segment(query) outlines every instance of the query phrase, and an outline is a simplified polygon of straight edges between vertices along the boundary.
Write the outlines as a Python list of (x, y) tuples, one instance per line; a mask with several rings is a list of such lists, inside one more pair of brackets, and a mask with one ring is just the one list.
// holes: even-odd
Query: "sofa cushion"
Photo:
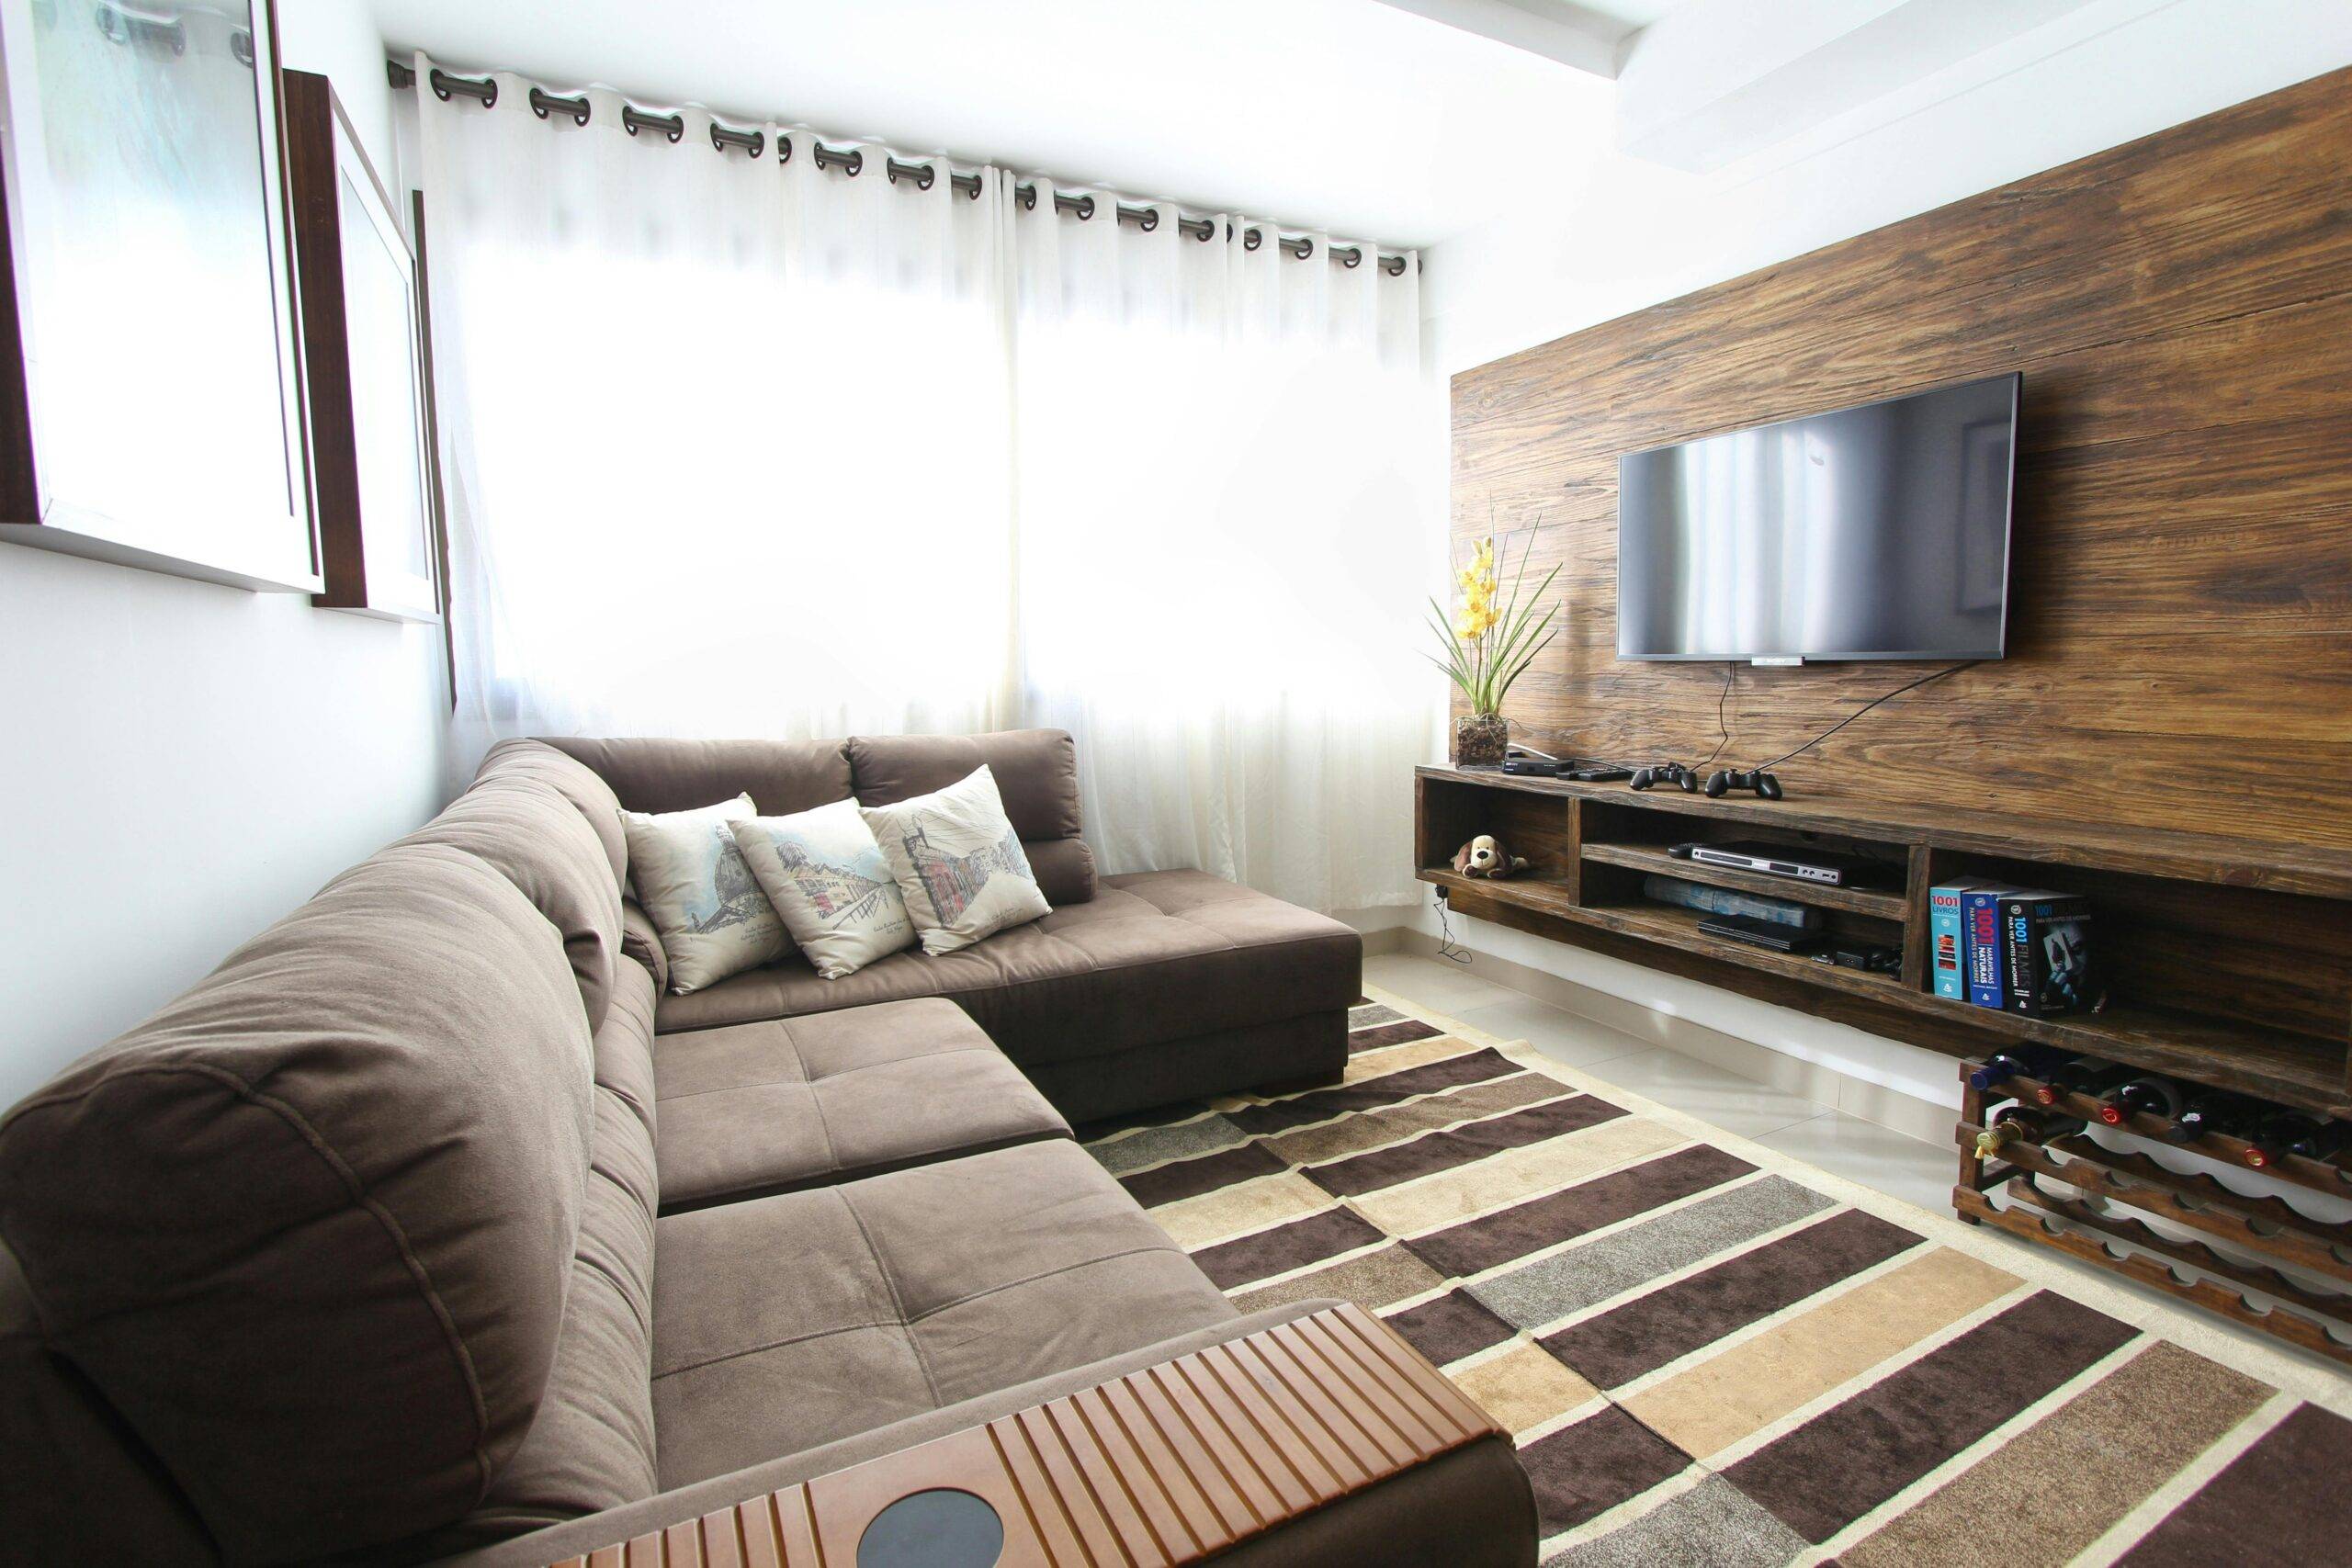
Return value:
[(793, 951), (782, 919), (762, 889), (729, 831), (730, 822), (753, 815), (748, 795), (685, 811), (652, 814), (626, 810), (623, 815), (631, 857), (633, 895), (655, 925), (668, 966), (670, 988), (681, 993), (696, 990), (752, 966), (776, 962)]
[(965, 1013), (944, 999), (918, 999), (664, 1037), (655, 1065), (662, 1134), (659, 1146), (662, 1202), (673, 1209), (822, 1184), (1069, 1133), (1069, 1126)]
[(604, 1026), (622, 938), (622, 897), (598, 838), (581, 812), (548, 783), (516, 769), (481, 780), (432, 821), (399, 842), (445, 844), (475, 855), (503, 873), (560, 932), (592, 1033)]
[(885, 860), (924, 953), (935, 955), (959, 951), (992, 934), (1050, 914), (1017, 834), (1007, 820), (992, 774), (985, 765), (942, 790), (888, 806), (865, 808), (865, 820)]
[(626, 841), (620, 817), (621, 805), (611, 787), (593, 769), (541, 741), (519, 739), (502, 741), (490, 749), (477, 771), (476, 782), (510, 777), (530, 778), (554, 788), (573, 804), (594, 831), (611, 866), (616, 884), (626, 887), (628, 873)]
[(669, 961), (651, 917), (634, 897), (625, 895), (622, 901), (621, 949), (624, 954), (644, 967), (651, 976), (657, 993), (668, 988)]
[(761, 816), (788, 815), (853, 796), (851, 771), (842, 741), (704, 740), (663, 738), (621, 739), (551, 738), (543, 743), (582, 763), (608, 785), (624, 809), (654, 813), (691, 809), (740, 794), (750, 794)]
[(1069, 1141), (1048, 1140), (825, 1188), (669, 1215), (660, 1220), (654, 1312), (654, 1402), (663, 1487), (678, 1486), (1234, 1318), (1234, 1309), (1202, 1272), (1089, 1156)]
[(1057, 906), (1084, 902), (1094, 896), (1096, 882), (1092, 857), (1083, 840), (1074, 742), (1066, 730), (1029, 729), (966, 736), (854, 737), (844, 744), (858, 800), (865, 807), (888, 806), (948, 788), (983, 765), (990, 769), (1007, 816), (1031, 860), (1032, 870), (1048, 901)]
[(1357, 932), (1337, 921), (1198, 872), (1178, 870), (1105, 878), (1099, 896), (953, 953), (896, 953), (841, 980), (822, 981), (799, 959), (745, 972), (692, 996), (662, 998), (656, 1024), (664, 1033), (925, 996), (941, 996), (958, 1003), (1017, 1064), (1062, 1061), (1350, 1007), (1360, 994), (1362, 943)]
[(560, 934), (503, 874), (476, 857), (441, 844), (386, 849), (233, 953), (205, 981), (115, 1043), (69, 1067), (0, 1121), (0, 1228), (40, 1307), (50, 1349), (78, 1367), (175, 1479), (228, 1559), (282, 1561), (367, 1546), (454, 1519), (473, 1506), (524, 1438), (549, 1376), (581, 1213), (592, 1123), (591, 1041)]
[(443, 1551), (508, 1536), (651, 1495), (657, 1488), (655, 1435), (650, 1391), (655, 1215), (659, 1195), (653, 1134), (650, 976), (639, 964), (623, 960), (611, 1016), (594, 1039), (595, 1122), (587, 1184), (554, 1364), (536, 1418), (515, 1454), (493, 1480), (479, 1507), (436, 1546)]

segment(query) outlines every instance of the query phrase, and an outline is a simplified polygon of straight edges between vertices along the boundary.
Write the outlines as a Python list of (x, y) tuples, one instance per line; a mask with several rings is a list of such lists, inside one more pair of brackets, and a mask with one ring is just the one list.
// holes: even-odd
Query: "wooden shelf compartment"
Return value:
[(1566, 886), (1555, 879), (1520, 877), (1498, 881), (1460, 877), (1448, 868), (1423, 868), (1420, 878), (1453, 891), (1487, 897), (1586, 926), (1610, 931), (1758, 970), (1796, 977), (1837, 989), (1884, 999), (1897, 999), (1911, 995), (1896, 976), (1845, 968), (1800, 953), (1784, 953), (1717, 937), (1697, 929), (1704, 912), (1664, 905), (1577, 903)]
[(1585, 841), (1581, 847), (1582, 859), (1640, 872), (1878, 918), (1900, 924), (1907, 919), (1907, 898), (1901, 893), (1823, 885), (1676, 857), (1663, 851), (1638, 844)]

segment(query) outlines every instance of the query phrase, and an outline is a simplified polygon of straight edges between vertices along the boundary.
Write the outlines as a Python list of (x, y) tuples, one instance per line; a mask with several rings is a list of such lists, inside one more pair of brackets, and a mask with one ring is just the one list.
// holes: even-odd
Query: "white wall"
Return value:
[[(1429, 250), (1422, 295), (1437, 363), (1449, 375), (2352, 63), (2352, 5), (2325, 0), (2101, 0), (2052, 24), (1710, 175), (1689, 174), (1611, 154), (1583, 169), (1532, 172), (1525, 201), (1503, 220)], [(1957, 1102), (1949, 1060), (1798, 1012), (1479, 921), (1453, 919), (1453, 936), (1466, 945), (1923, 1099)], [(1427, 902), (1407, 923), (1434, 936), (1439, 921)]]
[[(235, 944), (304, 900), (334, 873), (426, 818), (440, 804), (447, 692), (439, 631), (312, 609), (304, 596), (254, 594), (0, 543), (0, 1106), (13, 1101), (62, 1063), (111, 1037), (199, 977)], [(391, 174), (392, 131), (381, 48), (358, 0), (287, 0), (280, 23), (286, 63), (331, 74), (379, 168)]]

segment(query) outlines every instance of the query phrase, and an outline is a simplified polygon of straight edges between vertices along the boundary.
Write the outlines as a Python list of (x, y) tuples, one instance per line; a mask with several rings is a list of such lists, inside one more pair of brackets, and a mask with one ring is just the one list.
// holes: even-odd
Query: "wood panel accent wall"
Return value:
[[(1567, 627), (1506, 703), (1517, 735), (1593, 756), (1695, 761), (1713, 748), (1724, 666), (1621, 663), (1614, 657), (1616, 459), (1622, 453), (2010, 370), (2025, 374), (2007, 657), (1894, 700), (1781, 771), (1797, 798), (2207, 830), (2280, 841), (2352, 846), (2352, 72), (2344, 70), (1459, 375), (1453, 381), (1453, 531), (1457, 543), (1494, 531), (1532, 550), (1536, 570), (1559, 561)], [(1726, 761), (1745, 766), (1781, 752), (1927, 668), (1903, 664), (1736, 671)]]

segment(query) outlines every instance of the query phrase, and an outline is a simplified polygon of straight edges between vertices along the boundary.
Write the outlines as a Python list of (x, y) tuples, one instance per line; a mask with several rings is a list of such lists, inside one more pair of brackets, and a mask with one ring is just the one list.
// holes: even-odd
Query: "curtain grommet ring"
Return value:
[(776, 147), (779, 166), (789, 163), (793, 151), (793, 141), (787, 134), (779, 133), (776, 139)]
[(911, 180), (918, 190), (926, 192), (933, 187), (936, 178), (936, 165), (932, 164), (903, 163), (894, 158), (886, 158), (886, 174), (889, 183), (895, 186), (902, 177)]
[(1348, 247), (1333, 247), (1330, 252), (1331, 256), (1346, 268), (1354, 269), (1360, 265), (1363, 258), (1362, 246)]
[(662, 116), (641, 111), (632, 105), (624, 105), (622, 115), (625, 130), (633, 137), (642, 129), (661, 130), (668, 142), (675, 144), (682, 141), (684, 130), (684, 118), (682, 112)]
[(1144, 217), (1139, 220), (1137, 225), (1141, 231), (1148, 233), (1155, 231), (1160, 222), (1160, 215), (1157, 207), (1146, 209)]
[(1082, 221), (1089, 220), (1094, 216), (1096, 209), (1095, 198), (1090, 194), (1080, 197), (1075, 209), (1076, 216)]
[(723, 153), (729, 146), (743, 150), (750, 159), (755, 160), (762, 156), (765, 146), (765, 133), (760, 130), (745, 131), (723, 126), (714, 119), (709, 126), (709, 136), (715, 150)]
[(1263, 237), (1261, 230), (1253, 226), (1243, 232), (1243, 241), (1245, 251), (1253, 252), (1261, 248)]
[(499, 96), (498, 84), (494, 76), (473, 79), (453, 76), (436, 68), (430, 72), (429, 85), (438, 99), (447, 103), (455, 94), (475, 98), (485, 108), (494, 107)]
[(550, 94), (535, 85), (529, 91), (529, 103), (533, 113), (543, 120), (548, 120), (553, 112), (561, 111), (579, 126), (584, 127), (590, 122), (592, 108), (586, 95), (568, 98)]

